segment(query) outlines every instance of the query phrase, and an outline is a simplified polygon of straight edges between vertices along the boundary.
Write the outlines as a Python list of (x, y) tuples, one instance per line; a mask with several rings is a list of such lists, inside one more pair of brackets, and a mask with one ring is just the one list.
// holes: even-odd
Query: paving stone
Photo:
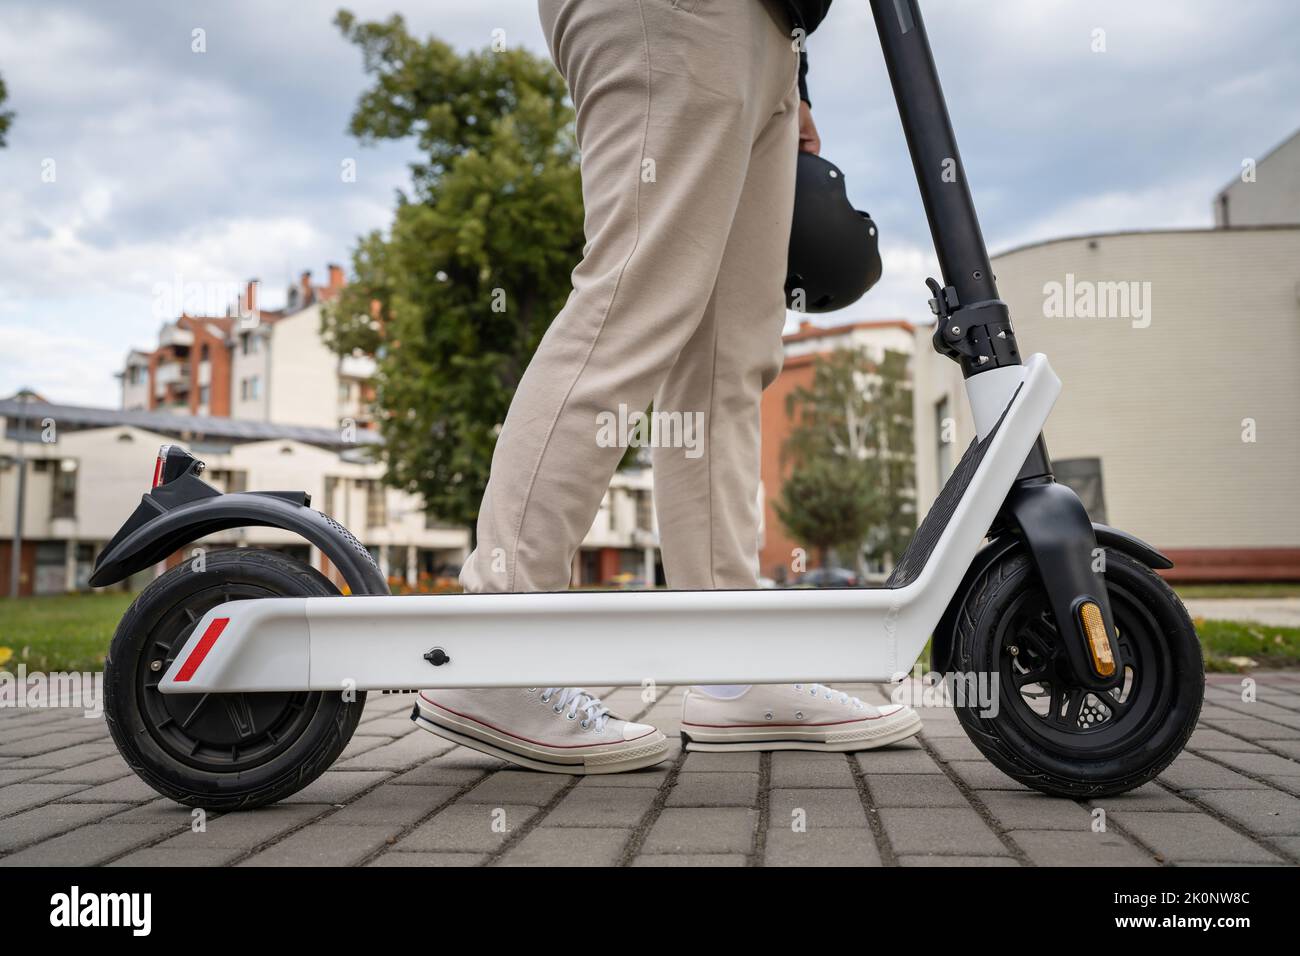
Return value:
[(759, 773), (761, 754), (756, 751), (751, 752), (716, 753), (706, 752), (688, 752), (681, 770), (688, 772), (740, 772)]
[(121, 779), (134, 774), (120, 755), (115, 754), (80, 765), (59, 771), (45, 771), (41, 779), (41, 783), (78, 783), (92, 785), (102, 784)]
[(969, 802), (956, 785), (943, 774), (868, 774), (864, 777), (874, 807), (969, 807)]
[(789, 751), (777, 751), (772, 754), (771, 765), (771, 786), (783, 788), (856, 788), (855, 782), (845, 755), (841, 753), (808, 753)]
[(437, 739), (428, 734), (421, 733), (406, 736), (372, 749), (336, 764), (336, 769), (344, 771), (363, 770), (404, 770), (449, 749), (436, 747), (430, 742)]
[(56, 762), (62, 759), (57, 755), (61, 754), (65, 756), (79, 745), (98, 740), (103, 732), (90, 728), (77, 731), (62, 731), (38, 734), (24, 739), (4, 740), (0, 742), (0, 755), (19, 757), (42, 757), (41, 766), (67, 767), (72, 764)]
[(562, 829), (539, 827), (529, 832), (519, 843), (509, 849), (497, 864), (507, 866), (612, 866), (617, 863), (631, 836), (632, 830), (620, 828), (600, 828)]
[(38, 767), (50, 770), (62, 770), (78, 766), (116, 753), (116, 747), (109, 741), (93, 741), (49, 752), (22, 758), (22, 766), (34, 768)]
[(853, 756), (863, 773), (883, 773), (890, 774), (913, 773), (932, 774), (942, 772), (934, 759), (919, 744), (909, 743), (886, 748), (858, 753)]
[(648, 812), (658, 793), (654, 788), (583, 788), (579, 787), (566, 794), (541, 823), (541, 827), (636, 827)]
[(107, 865), (117, 867), (159, 867), (164, 868), (187, 867), (214, 867), (227, 865), (240, 855), (241, 851), (234, 849), (212, 848), (152, 846), (133, 852)]
[(365, 736), (355, 733), (337, 760), (342, 762), (391, 742), (393, 738), (385, 736)]
[(399, 850), (472, 852), (491, 853), (514, 832), (528, 822), (538, 811), (536, 807), (523, 805), (508, 805), (496, 807), (485, 804), (471, 804), (458, 802), (440, 812), (400, 840), (396, 846)]
[(644, 854), (636, 857), (631, 864), (636, 867), (748, 867), (748, 857), (742, 854)]
[(470, 790), (461, 798), (461, 802), (498, 806), (507, 804), (539, 806), (547, 805), (561, 790), (576, 783), (573, 776), (521, 770), (509, 770), (493, 774)]
[(442, 786), (460, 787), (478, 780), (485, 775), (485, 770), (451, 767), (443, 765), (434, 759), (395, 776), (387, 783), (397, 785)]
[(475, 867), (489, 858), (487, 853), (423, 852), (404, 852), (391, 850), (382, 854), (366, 865), (373, 867)]
[(30, 846), (0, 860), (0, 867), (29, 866), (90, 866), (103, 863), (135, 847), (139, 847), (157, 840), (175, 829), (173, 825), (157, 823), (118, 824), (95, 823)]
[(105, 822), (110, 824), (125, 823), (143, 823), (156, 822), (172, 824), (181, 827), (190, 828), (196, 819), (203, 819), (201, 811), (180, 804), (168, 798), (158, 797), (151, 801), (106, 818)]
[(749, 809), (730, 808), (665, 808), (646, 837), (641, 850), (646, 853), (750, 853), (757, 821), (757, 812)]
[(1249, 778), (1233, 770), (1221, 766), (1198, 756), (1183, 752), (1156, 778), (1161, 782), (1177, 790), (1192, 789), (1265, 789), (1265, 785)]
[(879, 816), (895, 853), (900, 855), (941, 854), (987, 856), (1009, 856), (1007, 849), (973, 809), (946, 808), (934, 809), (908, 808), (887, 808), (879, 811)]
[(50, 802), (86, 788), (79, 784), (49, 784), (34, 782), (22, 782), (0, 788), (0, 816), (11, 814)]
[(1177, 813), (1116, 811), (1110, 815), (1110, 819), (1162, 857), (1163, 861), (1176, 863), (1215, 862), (1247, 863), (1252, 862), (1281, 862), (1276, 856), (1223, 824), (1206, 815)]
[(142, 802), (155, 799), (159, 796), (158, 792), (133, 773), (128, 776), (97, 786), (79, 789), (65, 799), (69, 802)]
[(759, 775), (754, 773), (716, 772), (699, 773), (685, 772), (677, 776), (676, 784), (668, 795), (667, 805), (671, 807), (753, 807), (757, 801)]
[(458, 745), (444, 754), (435, 757), (429, 762), (444, 768), (462, 770), (474, 770), (481, 773), (499, 770), (513, 766), (505, 761)]
[(49, 838), (101, 819), (127, 807), (125, 805), (87, 804), (82, 805), (53, 803), (40, 806), (0, 820), (0, 852), (8, 852)]
[(1188, 792), (1201, 802), (1256, 834), (1284, 836), (1300, 835), (1300, 799), (1290, 795), (1271, 790), (1220, 791)]
[(906, 855), (897, 857), (898, 865), (912, 867), (1017, 867), (1021, 864), (1013, 857), (984, 857), (929, 855)]
[(402, 786), (386, 783), (324, 818), (320, 824), (326, 826), (384, 825), (402, 828), (413, 825), (453, 798), (459, 790), (454, 787), (422, 786), (414, 785)]
[(1255, 744), (1219, 730), (1204, 727), (1200, 727), (1193, 733), (1186, 746), (1194, 751), (1209, 750), (1253, 752), (1260, 752), (1261, 748)]
[(1089, 831), (1092, 823), (1092, 811), (1069, 799), (1055, 798), (1034, 791), (977, 791), (976, 795), (1000, 826), (1005, 829)]
[(1114, 810), (1137, 811), (1200, 812), (1194, 804), (1171, 792), (1155, 782), (1150, 782), (1131, 791), (1115, 796), (1103, 798), (1095, 798), (1090, 801), (1091, 805), (1102, 807), (1109, 813)]
[(241, 862), (239, 866), (348, 866), (357, 864), (394, 839), (400, 831), (400, 827), (393, 825), (330, 826), (323, 823), (313, 823)]
[(810, 829), (806, 832), (795, 832), (788, 829), (774, 829), (768, 832), (764, 853), (764, 865), (769, 866), (797, 866), (836, 867), (881, 866), (881, 858), (870, 831), (864, 828), (854, 829)]
[(587, 775), (580, 779), (577, 789), (596, 788), (617, 788), (621, 787), (640, 788), (660, 788), (667, 778), (669, 764), (662, 763), (654, 767), (614, 774)]
[(769, 795), (769, 828), (791, 830), (796, 820), (795, 810), (804, 811), (800, 819), (808, 831), (832, 828), (867, 827), (867, 818), (857, 791), (842, 789), (772, 789)]
[(280, 803), (254, 810), (228, 813), (220, 816), (213, 815), (207, 819), (205, 831), (195, 831), (189, 828), (159, 845), (176, 849), (231, 849), (243, 851), (252, 850), (328, 812), (331, 808), (326, 805), (297, 805)]
[(966, 737), (938, 737), (933, 739), (927, 738), (929, 745), (939, 757), (946, 762), (961, 760), (982, 760), (986, 759), (976, 746)]
[(1030, 788), (1014, 780), (985, 759), (975, 761), (950, 761), (945, 765), (957, 775), (968, 788), (976, 790), (1009, 790), (1030, 791)]
[(391, 774), (385, 771), (335, 771), (331, 770), (324, 773), (304, 789), (280, 801), (279, 804), (338, 804), (345, 803), (376, 784), (388, 778)]
[(1300, 763), (1270, 753), (1241, 753), (1229, 751), (1206, 751), (1201, 755), (1211, 760), (1257, 776), (1300, 776)]
[(42, 777), (50, 772), (44, 768), (30, 768), (6, 767), (0, 760), (0, 788), (36, 777)]
[(1157, 863), (1150, 855), (1136, 847), (1115, 832), (1093, 832), (1089, 829), (1081, 830), (1039, 829), (1018, 829), (1011, 832), (1010, 836), (1032, 862), (1040, 866), (1094, 866), (1127, 867), (1153, 866)]
[(1276, 752), (1292, 760), (1300, 761), (1300, 739), (1293, 740), (1272, 740), (1264, 741), (1264, 746), (1270, 751)]

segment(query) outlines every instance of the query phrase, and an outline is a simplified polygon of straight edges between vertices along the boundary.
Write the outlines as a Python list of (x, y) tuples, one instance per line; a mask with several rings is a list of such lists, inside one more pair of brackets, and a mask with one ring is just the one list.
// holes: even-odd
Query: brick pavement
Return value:
[[(360, 727), (337, 765), (287, 802), (257, 811), (207, 817), (205, 832), (194, 832), (192, 811), (160, 797), (133, 776), (116, 753), (103, 722), (69, 709), (0, 710), (0, 866), (42, 865), (253, 866), (631, 865), (635, 866), (860, 865), (1294, 865), (1300, 861), (1300, 673), (1256, 674), (1258, 700), (1242, 702), (1240, 676), (1211, 675), (1200, 726), (1183, 755), (1157, 780), (1125, 796), (1096, 801), (1055, 800), (1028, 790), (998, 772), (968, 742), (950, 710), (926, 708), (924, 735), (899, 747), (863, 754), (687, 754), (679, 751), (657, 768), (623, 775), (581, 778), (527, 772), (434, 738), (409, 723), (410, 695), (372, 695)], [(604, 695), (615, 712), (656, 723), (672, 737), (677, 733), (680, 688), (647, 706), (636, 689), (619, 688)], [(887, 687), (852, 688), (866, 699), (883, 702)], [(1105, 812), (1105, 832), (1093, 831), (1098, 809)]]

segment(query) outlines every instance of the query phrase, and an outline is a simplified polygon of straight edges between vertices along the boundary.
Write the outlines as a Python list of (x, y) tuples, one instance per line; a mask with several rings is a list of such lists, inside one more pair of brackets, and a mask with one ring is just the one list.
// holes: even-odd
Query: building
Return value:
[[(48, 594), (85, 590), (94, 558), (136, 506), (149, 484), (159, 445), (179, 441), (207, 463), (204, 479), (222, 491), (267, 490), (306, 490), (314, 507), (332, 516), (353, 531), (396, 585), (419, 586), (421, 576), (447, 570), (454, 574), (468, 550), (468, 530), (442, 525), (425, 513), (419, 498), (383, 485), (384, 466), (374, 459), (379, 436), (361, 431), (355, 443), (343, 441), (338, 428), (320, 428), (187, 415), (173, 412), (82, 408), (14, 397), (0, 402), (0, 595), (9, 593), (20, 454), (26, 469), (20, 594)], [(315, 548), (286, 532), (267, 528), (243, 528), (215, 534), (201, 542), (205, 549), (258, 546), (290, 553), (342, 583), (326, 558)], [(132, 584), (140, 587), (156, 573), (150, 570)]]
[[(1167, 576), (1176, 580), (1300, 580), (1300, 500), (1294, 492), (1300, 468), (1300, 148), (1299, 133), (1257, 164), (1254, 178), (1229, 185), (1215, 200), (1216, 228), (1120, 232), (1054, 239), (1009, 250), (992, 259), (1002, 297), (1010, 305), (1021, 353), (1045, 352), (1063, 382), (1063, 390), (1045, 432), (1059, 477), (1080, 492), (1094, 517), (1138, 535), (1170, 555), (1177, 565)], [(918, 500), (926, 508), (974, 433), (958, 367), (928, 348), (929, 328), (920, 328), (915, 366)]]
[(261, 310), (258, 280), (250, 280), (235, 302), (227, 305), (225, 315), (210, 316), (185, 313), (163, 324), (153, 350), (132, 349), (121, 373), (121, 407), (126, 410), (162, 410), (185, 414), (333, 428), (344, 427), (367, 429), (374, 427), (373, 359), (356, 356), (338, 357), (321, 338), (322, 306), (336, 299), (346, 283), (342, 267), (331, 264), (327, 285), (313, 285), (310, 272), (303, 272), (298, 283), (289, 288), (284, 310)]
[[(784, 336), (784, 365), (778, 377), (763, 393), (761, 411), (762, 437), (760, 494), (763, 502), (760, 536), (759, 575), (779, 581), (788, 581), (797, 576), (790, 566), (799, 543), (791, 539), (776, 513), (774, 506), (791, 469), (788, 461), (783, 460), (783, 447), (792, 430), (793, 422), (786, 409), (788, 397), (797, 389), (812, 386), (817, 358), (843, 348), (862, 349), (878, 361), (887, 350), (911, 356), (916, 346), (916, 328), (904, 319), (857, 322), (827, 327), (817, 326), (807, 321), (802, 322), (797, 331)], [(873, 577), (883, 580), (889, 568), (871, 568)]]

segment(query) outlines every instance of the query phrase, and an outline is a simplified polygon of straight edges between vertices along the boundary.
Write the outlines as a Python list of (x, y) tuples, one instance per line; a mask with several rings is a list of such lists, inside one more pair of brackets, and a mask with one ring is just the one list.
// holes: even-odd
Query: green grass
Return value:
[(116, 625), (135, 595), (119, 592), (98, 593), (15, 599), (0, 598), (0, 668), (13, 671), (21, 664), (26, 664), (28, 671), (80, 671), (100, 669)]
[(1197, 618), (1195, 624), (1202, 643), (1207, 671), (1245, 672), (1253, 668), (1231, 658), (1246, 658), (1262, 668), (1292, 668), (1300, 666), (1300, 628), (1283, 627), (1250, 622), (1209, 620)]
[[(115, 626), (134, 596), (118, 592), (17, 599), (0, 598), (0, 669), (12, 671), (24, 662), (29, 671), (76, 671), (100, 669)], [(1261, 668), (1300, 668), (1300, 629), (1246, 622), (1197, 619), (1195, 623), (1203, 645), (1207, 670), (1235, 672), (1251, 669), (1235, 658), (1248, 658)], [(928, 660), (928, 646), (922, 660)]]
[(1300, 583), (1290, 582), (1261, 582), (1256, 583), (1188, 584), (1175, 585), (1174, 589), (1182, 599), (1211, 598), (1237, 598), (1256, 599), (1300, 597)]

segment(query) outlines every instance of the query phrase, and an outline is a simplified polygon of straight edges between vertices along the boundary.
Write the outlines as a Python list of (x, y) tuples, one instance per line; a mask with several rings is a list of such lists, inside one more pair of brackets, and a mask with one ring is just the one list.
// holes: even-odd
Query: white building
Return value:
[[(1101, 234), (1051, 240), (1011, 250), (992, 259), (1002, 297), (1010, 307), (1021, 353), (1045, 352), (1064, 384), (1045, 433), (1060, 478), (1080, 492), (1094, 517), (1145, 538), (1177, 562), (1169, 577), (1182, 580), (1300, 580), (1300, 498), (1295, 493), (1300, 467), (1300, 241), (1300, 138), (1294, 137), (1257, 166), (1257, 179), (1228, 187), (1216, 205), (1228, 227)], [(974, 433), (957, 365), (929, 349), (930, 327), (918, 330), (915, 405), (919, 501), (926, 508)]]
[[(342, 443), (339, 430), (192, 417), (169, 413), (80, 408), (9, 399), (0, 401), (0, 592), (8, 593), (21, 451), (26, 467), (20, 592), (46, 594), (85, 589), (94, 558), (147, 492), (159, 445), (179, 441), (208, 465), (202, 478), (223, 491), (264, 490), (305, 490), (312, 496), (312, 505), (344, 524), (368, 547), (385, 573), (398, 584), (419, 585), (421, 575), (457, 570), (467, 551), (468, 533), (465, 528), (445, 527), (426, 515), (419, 498), (382, 485), (384, 467), (370, 459), (378, 440), (362, 432), (359, 446)], [(256, 546), (288, 551), (339, 580), (318, 550), (286, 532), (265, 528), (247, 528), (218, 533), (202, 541), (206, 548)], [(20, 450), (16, 438), (26, 437)]]

